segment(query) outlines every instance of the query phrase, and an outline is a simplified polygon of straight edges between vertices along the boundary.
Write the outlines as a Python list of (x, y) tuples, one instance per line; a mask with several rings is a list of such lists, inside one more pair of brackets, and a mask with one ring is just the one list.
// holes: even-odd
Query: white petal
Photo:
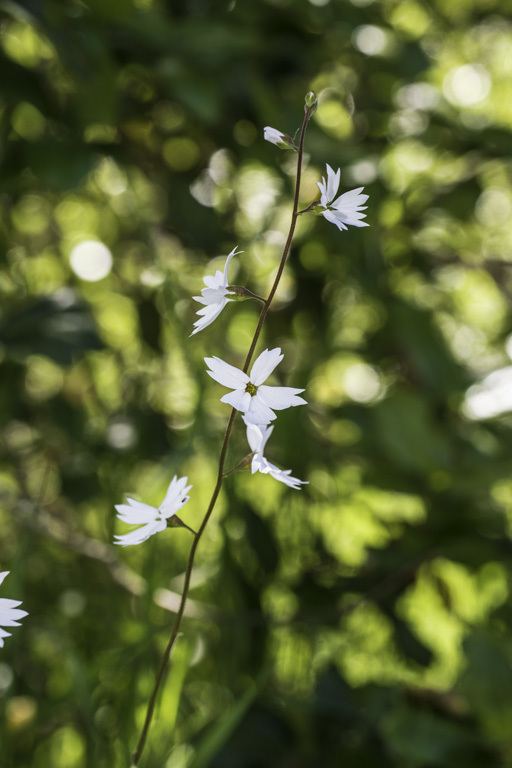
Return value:
[[(203, 281), (209, 290), (210, 289), (214, 290), (218, 288), (218, 280), (216, 280), (215, 276), (204, 276)], [(222, 273), (220, 273), (221, 275), (222, 277)]]
[(226, 290), (225, 286), (223, 286), (214, 289), (208, 288), (203, 289), (201, 293), (202, 294), (203, 302), (201, 303), (210, 304), (216, 304), (223, 301), (226, 295)]
[(327, 197), (329, 202), (333, 200), (337, 192), (339, 186), (340, 180), (340, 169), (335, 173), (331, 167), (327, 164), (326, 166), (328, 179), (327, 184)]
[(348, 191), (344, 193), (338, 197), (333, 205), (337, 206), (339, 202), (342, 206), (346, 204), (352, 205), (355, 201), (357, 205), (361, 205), (368, 199), (368, 195), (360, 194), (365, 187), (361, 187)]
[(329, 210), (322, 213), (323, 217), (337, 226), (340, 231), (347, 230), (347, 228), (342, 221), (338, 219), (334, 211)]
[(261, 426), (252, 424), (243, 417), (243, 419), (246, 424), (246, 431), (247, 439), (252, 452), (262, 452), (263, 435)]
[(158, 515), (158, 512), (156, 508), (138, 501), (131, 499), (127, 499), (128, 504), (121, 504), (115, 506), (119, 519), (129, 524), (144, 524), (155, 520)]
[(258, 388), (257, 395), (265, 405), (277, 410), (282, 410), (290, 407), (307, 404), (305, 400), (297, 395), (305, 390), (288, 387), (275, 387), (263, 385)]
[(225, 387), (236, 389), (246, 385), (249, 381), (249, 377), (242, 371), (228, 364), (216, 356), (211, 358), (205, 358), (205, 362), (210, 369), (208, 373), (212, 378)]
[(284, 136), (280, 131), (276, 129), (269, 126), (264, 127), (264, 139), (276, 145), (278, 145), (283, 142)]
[(252, 398), (251, 395), (243, 390), (239, 389), (226, 394), (221, 398), (221, 402), (226, 403), (244, 413), (249, 410)]
[(268, 423), (276, 418), (276, 414), (267, 406), (261, 401), (257, 394), (251, 398), (250, 407), (245, 413), (247, 422), (258, 425), (266, 426)]
[(227, 257), (224, 269), (223, 278), (223, 284), (226, 288), (228, 284), (228, 270), (231, 259), (236, 255), (243, 253), (243, 251), (237, 251), (237, 245), (229, 254)]
[(165, 497), (159, 508), (159, 510), (164, 517), (168, 519), (170, 517), (183, 507), (185, 503), (189, 500), (188, 492), (192, 487), (191, 485), (187, 486), (187, 482), (188, 478), (186, 476), (179, 479), (175, 475), (170, 484)]
[(6, 572), (0, 572), (0, 584), (3, 582), (6, 577), (10, 572), (8, 571), (4, 571)]
[(257, 472), (266, 473), (266, 468), (265, 470), (266, 463), (265, 465), (266, 460), (261, 453), (256, 453), (253, 457), (251, 464), (251, 473), (254, 474)]
[(258, 386), (264, 382), (282, 360), (284, 356), (281, 353), (281, 348), (273, 348), (275, 349), (263, 351), (254, 363), (251, 370), (250, 379), (251, 383)]
[(317, 187), (318, 185), (321, 195), (321, 204), (325, 206), (329, 205), (329, 201), (327, 195), (327, 187), (326, 182), (324, 177), (322, 177), (322, 182), (317, 182)]
[(7, 626), (11, 627), (16, 626), (21, 626), (18, 620), (23, 618), (28, 615), (26, 611), (13, 609), (8, 612), (3, 613), (0, 609), (0, 626)]
[(302, 481), (291, 476), (291, 470), (282, 470), (264, 458), (263, 463), (263, 467), (259, 471), (265, 474), (270, 474), (275, 479), (294, 489), (300, 489), (301, 484), (308, 484), (307, 481)]
[(272, 433), (274, 427), (272, 426), (267, 427), (264, 425), (250, 423), (244, 415), (243, 419), (246, 425), (247, 430), (246, 431), (248, 443), (252, 451), (263, 454), (266, 443)]
[(152, 535), (165, 529), (167, 525), (165, 520), (157, 520), (131, 532), (123, 535), (116, 535), (113, 537), (117, 540), (113, 543), (123, 546), (127, 546), (139, 544), (146, 540)]
[(218, 317), (228, 300), (224, 301), (224, 302), (207, 306), (197, 312), (197, 314), (203, 316), (194, 322), (194, 329), (190, 335), (191, 336), (208, 326)]

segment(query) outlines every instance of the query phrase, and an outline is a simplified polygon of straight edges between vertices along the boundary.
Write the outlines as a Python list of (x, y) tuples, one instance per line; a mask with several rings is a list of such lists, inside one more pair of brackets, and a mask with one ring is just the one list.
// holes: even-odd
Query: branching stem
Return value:
[[(170, 637), (162, 657), (148, 705), (144, 724), (135, 750), (132, 757), (132, 766), (137, 766), (143, 751), (152, 719), (157, 697), (171, 654), (179, 633), (184, 613), (190, 587), (191, 576), (197, 549), (205, 529), (213, 512), (225, 475), (224, 468), (228, 445), (237, 411), (233, 408), (229, 418), (220, 453), (217, 480), (206, 512), (192, 544), (186, 569), (181, 600)], [(276, 292), (282, 275), (292, 242), (298, 215), (298, 206), (302, 168), (304, 141), (307, 125), (314, 109), (306, 107), (305, 114), (300, 135), (294, 200), (289, 232), (275, 279), (269, 294), (263, 305), (255, 332), (242, 371), (247, 372), (260, 336), (264, 321)]]

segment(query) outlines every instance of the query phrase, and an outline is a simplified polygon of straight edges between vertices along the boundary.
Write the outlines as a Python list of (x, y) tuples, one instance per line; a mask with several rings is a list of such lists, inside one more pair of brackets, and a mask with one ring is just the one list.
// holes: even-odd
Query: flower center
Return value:
[(253, 384), (249, 382), (246, 386), (246, 387), (245, 391), (249, 393), (252, 397), (253, 396), (255, 395), (257, 391), (257, 387)]

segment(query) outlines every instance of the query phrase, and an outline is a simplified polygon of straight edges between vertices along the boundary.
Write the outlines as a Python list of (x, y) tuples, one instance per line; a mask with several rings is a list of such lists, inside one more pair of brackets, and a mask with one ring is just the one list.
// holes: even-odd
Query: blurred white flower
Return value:
[(187, 486), (187, 477), (178, 478), (174, 475), (162, 504), (157, 508), (127, 497), (128, 504), (115, 505), (118, 518), (129, 525), (139, 525), (143, 526), (124, 535), (115, 535), (115, 543), (124, 546), (134, 545), (141, 543), (157, 532), (163, 531), (168, 525), (168, 520), (174, 516), (185, 504), (191, 498), (187, 494), (193, 486)]
[[(3, 647), (4, 643), (4, 638), (10, 636), (10, 632), (5, 631), (2, 627), (7, 627), (20, 626), (19, 621), (21, 619), (28, 615), (27, 612), (18, 608), (21, 602), (12, 599), (0, 598), (0, 647)], [(10, 572), (0, 572), (0, 585)]]
[(250, 447), (254, 454), (251, 463), (251, 473), (260, 472), (264, 474), (269, 474), (275, 479), (294, 489), (300, 490), (300, 486), (307, 483), (291, 476), (291, 470), (282, 470), (267, 460), (263, 454), (266, 443), (273, 430), (273, 426), (267, 427), (250, 423), (243, 417), (245, 423), (247, 428), (247, 438)]
[(368, 208), (362, 204), (368, 199), (368, 195), (361, 194), (363, 187), (352, 190), (341, 195), (334, 201), (340, 182), (340, 169), (335, 173), (327, 163), (327, 183), (324, 176), (317, 184), (321, 194), (321, 205), (325, 210), (320, 213), (329, 221), (335, 224), (339, 230), (346, 230), (348, 225), (359, 227), (369, 226), (366, 222), (360, 221), (367, 215), (360, 212)]
[(272, 143), (282, 149), (291, 149), (298, 150), (292, 138), (288, 135), (274, 128), (268, 126), (264, 128), (264, 139)]
[(252, 366), (250, 375), (228, 364), (216, 357), (204, 359), (210, 369), (208, 373), (212, 378), (222, 385), (235, 390), (221, 397), (221, 402), (225, 402), (245, 414), (247, 422), (264, 426), (277, 417), (272, 409), (281, 410), (294, 406), (306, 404), (305, 400), (297, 395), (305, 390), (288, 387), (279, 387), (262, 385), (283, 358), (280, 347), (262, 352)]
[(237, 251), (236, 246), (227, 257), (223, 273), (218, 269), (214, 276), (207, 276), (203, 279), (206, 287), (201, 291), (201, 296), (193, 296), (194, 300), (204, 305), (202, 309), (198, 310), (199, 319), (195, 321), (193, 332), (189, 335), (193, 335), (206, 327), (214, 321), (228, 302), (234, 300), (227, 297), (234, 292), (228, 291), (228, 270), (230, 262), (233, 256), (242, 253), (242, 251)]

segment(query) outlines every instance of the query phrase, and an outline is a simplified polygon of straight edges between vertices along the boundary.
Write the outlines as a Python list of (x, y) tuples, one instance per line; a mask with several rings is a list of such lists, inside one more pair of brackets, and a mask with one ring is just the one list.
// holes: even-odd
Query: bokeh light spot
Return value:
[(87, 240), (76, 245), (73, 249), (70, 256), (70, 263), (73, 270), (78, 277), (86, 281), (93, 282), (98, 281), (106, 277), (111, 271), (113, 264), (113, 258), (110, 250), (102, 242), (91, 240)]

